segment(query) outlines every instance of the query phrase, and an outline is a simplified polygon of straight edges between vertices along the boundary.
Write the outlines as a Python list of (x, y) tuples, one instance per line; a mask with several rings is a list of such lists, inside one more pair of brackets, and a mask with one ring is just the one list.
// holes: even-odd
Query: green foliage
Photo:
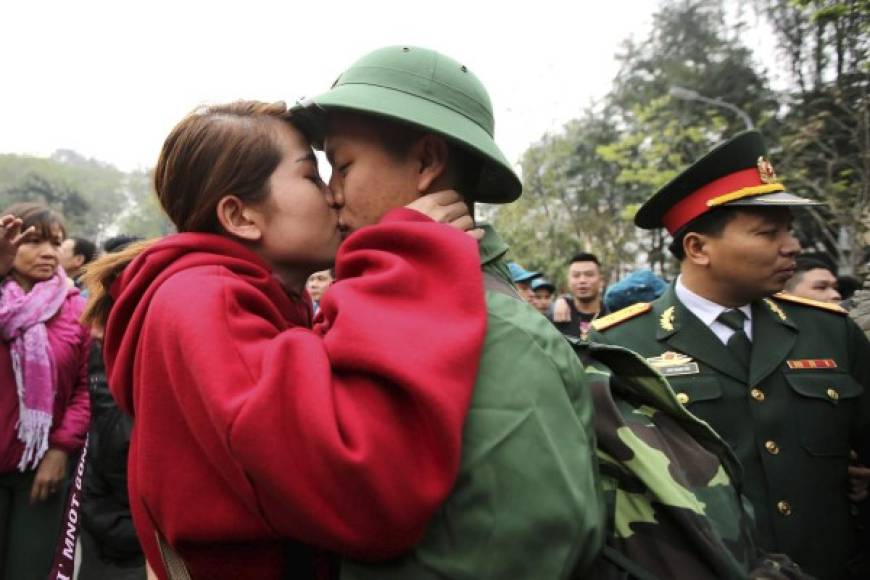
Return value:
[(594, 250), (605, 265), (615, 271), (632, 260), (630, 244), (634, 229), (631, 220), (634, 213), (625, 211), (625, 201), (630, 193), (617, 179), (619, 168), (599, 155), (597, 148), (612, 141), (617, 133), (608, 116), (590, 108), (585, 116), (566, 125), (561, 133), (546, 136), (527, 151), (522, 159), (524, 195), (517, 203), (497, 208), (494, 223), (511, 246), (514, 257), (524, 266), (545, 272), (557, 285), (564, 282), (567, 261), (575, 253), (582, 250)]
[(760, 12), (766, 16), (775, 33), (781, 51), (788, 66), (797, 93), (805, 93), (822, 89), (825, 84), (848, 72), (868, 71), (868, 52), (870, 48), (870, 0), (760, 0)]
[(793, 192), (826, 202), (823, 208), (798, 215), (803, 246), (832, 254), (844, 274), (854, 272), (865, 260), (867, 226), (870, 221), (870, 79), (867, 56), (870, 49), (870, 0), (768, 0), (762, 8), (778, 38), (780, 47), (790, 65), (793, 86), (788, 96), (791, 105), (782, 119), (781, 143), (782, 151), (776, 165)]
[(53, 207), (63, 215), (70, 235), (98, 239), (118, 232), (149, 237), (163, 235), (171, 231), (171, 225), (161, 210), (152, 192), (150, 172), (145, 171), (123, 172), (111, 165), (87, 158), (68, 150), (58, 150), (50, 158), (0, 153), (0, 210), (18, 201), (38, 201)]
[(68, 226), (76, 227), (77, 223), (86, 218), (90, 205), (77, 190), (64, 184), (53, 183), (35, 172), (25, 176), (24, 181), (6, 189), (4, 193), (8, 204), (20, 202), (41, 202), (56, 209), (69, 220)]
[[(760, 126), (776, 111), (777, 104), (769, 88), (764, 74), (753, 65), (751, 49), (740, 42), (742, 25), (728, 26), (722, 2), (708, 0), (666, 2), (654, 16), (651, 34), (641, 42), (626, 41), (623, 54), (619, 56), (622, 65), (610, 97), (623, 115), (623, 120), (630, 125), (634, 108), (669, 94), (673, 87), (681, 87), (731, 104), (744, 111)], [(705, 126), (704, 119), (711, 106), (700, 102), (677, 102), (667, 112), (683, 124)], [(727, 121), (726, 132), (731, 135), (745, 128), (742, 120), (733, 113), (713, 107)]]
[(85, 158), (74, 152), (62, 150), (57, 152), (50, 158), (6, 154), (0, 156), (0, 206), (5, 207), (17, 201), (40, 201), (53, 207), (64, 215), (70, 234), (93, 238), (110, 225), (125, 206), (123, 186), (124, 174), (113, 166)]
[(518, 203), (493, 210), (497, 227), (512, 246), (515, 258), (526, 266), (562, 275), (566, 258), (578, 250), (595, 252), (614, 275), (645, 265), (667, 275), (674, 272), (665, 252), (666, 234), (635, 229), (631, 221), (640, 204), (711, 147), (745, 129), (745, 116), (765, 134), (777, 169), (790, 191), (826, 202), (824, 208), (796, 212), (798, 235), (804, 245), (837, 256), (844, 274), (863, 261), (870, 214), (870, 70), (867, 57), (870, 50), (870, 0), (752, 0), (757, 12), (767, 18), (778, 42), (782, 61), (792, 78), (792, 88), (776, 95), (768, 85), (766, 73), (753, 62), (751, 49), (742, 43), (744, 23), (727, 24), (726, 2), (711, 0), (673, 0), (664, 2), (654, 17), (651, 33), (639, 41), (626, 41), (619, 57), (622, 66), (606, 99), (553, 135), (547, 135), (529, 148), (522, 160), (524, 196)]
[(139, 236), (145, 238), (151, 238), (166, 235), (174, 231), (174, 227), (162, 209), (156, 196), (153, 191), (152, 180), (152, 173), (148, 171), (137, 171), (127, 174), (126, 185), (129, 203), (126, 213), (118, 221), (117, 229), (120, 233)]
[[(712, 109), (701, 111), (698, 125), (687, 125), (674, 113), (681, 106), (668, 95), (651, 100), (648, 104), (633, 106), (631, 113), (632, 121), (630, 130), (625, 131), (615, 142), (599, 147), (598, 151), (602, 158), (621, 168), (616, 180), (640, 193), (635, 201), (638, 205), (679, 174), (679, 172), (723, 138), (727, 123), (718, 110)], [(666, 240), (660, 232), (635, 231), (636, 244), (648, 257), (649, 266), (663, 273), (669, 273), (669, 266), (664, 248)]]
[(654, 18), (653, 31), (643, 42), (626, 42), (620, 58), (622, 65), (611, 93), (600, 106), (591, 108), (579, 119), (567, 123), (559, 134), (545, 137), (528, 150), (522, 160), (525, 194), (517, 204), (497, 209), (495, 224), (512, 246), (517, 261), (551, 274), (564, 272), (565, 260), (580, 249), (596, 253), (614, 278), (644, 265), (666, 273), (669, 267), (664, 249), (667, 239), (659, 232), (644, 232), (634, 227), (632, 219), (641, 203), (717, 142), (745, 128), (743, 120), (732, 111), (700, 102), (684, 102), (670, 96), (672, 87), (681, 87), (717, 97), (748, 113), (757, 124), (774, 130), (778, 105), (764, 78), (753, 66), (750, 50), (737, 40), (738, 32), (724, 27), (721, 3), (712, 1), (666, 2)]

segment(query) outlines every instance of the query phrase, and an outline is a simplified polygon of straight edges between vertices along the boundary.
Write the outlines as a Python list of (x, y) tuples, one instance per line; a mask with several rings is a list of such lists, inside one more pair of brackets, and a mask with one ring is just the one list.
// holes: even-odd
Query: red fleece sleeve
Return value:
[(447, 226), (439, 225), (411, 209), (391, 212), (379, 225), (362, 229), (345, 241), (337, 259), (338, 280), (321, 303), (322, 315), (316, 329), (294, 328), (279, 332), (267, 313), (272, 309), (250, 285), (228, 274), (219, 296), (197, 287), (189, 300), (180, 296), (171, 332), (181, 335), (176, 363), (199, 389), (195, 400), (182, 403), (205, 405), (214, 433), (224, 436), (230, 453), (250, 482), (260, 514), (278, 534), (363, 559), (384, 559), (406, 551), (419, 540), (430, 517), (447, 496), (458, 472), (462, 428), (476, 376), (485, 334), (486, 314), (477, 246), (472, 238)]

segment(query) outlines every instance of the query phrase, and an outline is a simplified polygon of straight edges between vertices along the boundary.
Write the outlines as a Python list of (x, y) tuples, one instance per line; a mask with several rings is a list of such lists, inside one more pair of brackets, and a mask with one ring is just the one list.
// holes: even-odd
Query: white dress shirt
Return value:
[[(724, 311), (732, 309), (711, 301), (691, 291), (682, 282), (680, 275), (675, 282), (675, 293), (680, 302), (701, 321), (725, 344), (736, 331), (716, 319)], [(747, 337), (752, 341), (752, 316), (751, 307), (747, 304), (738, 309), (745, 314), (744, 331)]]

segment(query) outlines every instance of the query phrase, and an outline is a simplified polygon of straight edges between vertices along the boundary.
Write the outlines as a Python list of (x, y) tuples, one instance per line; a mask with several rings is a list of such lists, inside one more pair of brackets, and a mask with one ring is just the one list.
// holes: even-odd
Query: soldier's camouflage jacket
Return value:
[[(739, 493), (740, 467), (731, 450), (706, 423), (695, 417), (681, 405), (665, 379), (639, 356), (623, 348), (571, 340), (572, 344), (586, 365), (587, 379), (594, 400), (598, 458), (607, 507), (606, 543), (647, 574), (646, 578), (738, 579), (755, 578), (808, 578), (784, 556), (764, 556), (756, 547), (749, 505)], [(634, 577), (605, 558), (601, 558), (594, 577), (602, 579)]]

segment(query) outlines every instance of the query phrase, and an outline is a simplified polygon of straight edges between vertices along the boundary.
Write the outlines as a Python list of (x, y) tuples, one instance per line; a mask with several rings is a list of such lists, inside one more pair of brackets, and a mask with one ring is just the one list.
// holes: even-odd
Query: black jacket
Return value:
[(89, 387), (91, 403), (91, 422), (82, 511), (82, 526), (93, 536), (100, 548), (100, 559), (118, 564), (144, 563), (144, 558), (133, 525), (127, 489), (127, 459), (133, 420), (117, 407), (109, 391), (102, 354), (102, 341), (93, 340), (89, 363)]

